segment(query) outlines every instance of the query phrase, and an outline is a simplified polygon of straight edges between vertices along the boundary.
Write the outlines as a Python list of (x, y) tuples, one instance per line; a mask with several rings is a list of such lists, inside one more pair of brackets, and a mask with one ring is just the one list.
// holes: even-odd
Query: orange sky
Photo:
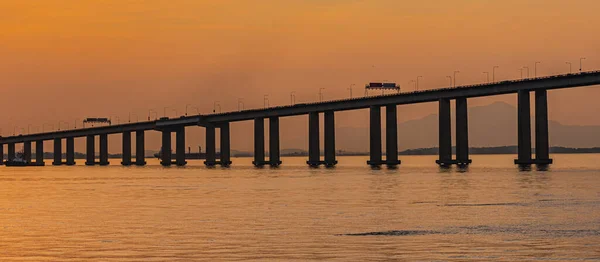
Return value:
[[(237, 99), (242, 97), (246, 108), (263, 106), (263, 95), (268, 94), (270, 105), (288, 104), (290, 92), (295, 90), (298, 102), (317, 100), (319, 88), (325, 88), (324, 97), (330, 99), (348, 96), (347, 88), (354, 83), (354, 95), (362, 95), (364, 83), (373, 80), (392, 80), (411, 90), (408, 82), (422, 74), (421, 88), (432, 88), (447, 85), (446, 76), (459, 69), (458, 85), (485, 81), (484, 72), (499, 64), (496, 79), (519, 78), (519, 68), (529, 66), (533, 75), (534, 62), (539, 60), (538, 75), (568, 72), (566, 61), (572, 62), (574, 71), (579, 69), (579, 57), (586, 57), (583, 69), (600, 69), (600, 17), (596, 14), (600, 7), (600, 2), (593, 0), (561, 1), (557, 0), (499, 1), (458, 0), (454, 1), (344, 0), (223, 0), (215, 1), (193, 0), (67, 0), (21, 1), (0, 0), (0, 102), (4, 112), (0, 126), (4, 135), (12, 134), (13, 127), (39, 129), (45, 123), (57, 126), (59, 121), (73, 122), (86, 117), (111, 117), (126, 120), (130, 111), (145, 119), (151, 107), (162, 115), (164, 107), (169, 106), (167, 114), (183, 113), (186, 104), (194, 104), (203, 114), (212, 111), (214, 101), (218, 99), (223, 111), (237, 110)], [(599, 87), (550, 92), (550, 118), (565, 124), (600, 125)], [(431, 104), (400, 107), (399, 121), (416, 119), (436, 112), (437, 104)], [(344, 126), (364, 126), (366, 111), (340, 115), (336, 124)], [(482, 105), (497, 101), (516, 102), (514, 95), (472, 100), (471, 105)]]

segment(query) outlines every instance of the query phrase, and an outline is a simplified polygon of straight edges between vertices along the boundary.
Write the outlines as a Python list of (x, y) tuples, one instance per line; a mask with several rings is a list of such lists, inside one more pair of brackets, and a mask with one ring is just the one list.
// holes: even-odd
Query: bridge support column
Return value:
[(74, 165), (76, 164), (75, 159), (74, 140), (74, 138), (73, 137), (69, 137), (67, 138), (66, 139), (66, 165)]
[(135, 165), (139, 166), (143, 166), (146, 165), (145, 156), (145, 134), (143, 130), (139, 130), (141, 131), (136, 131), (136, 160)]
[(0, 144), (0, 165), (4, 165), (4, 144)]
[(44, 162), (44, 152), (43, 141), (41, 140), (37, 141), (36, 142), (36, 164), (37, 166), (41, 166), (45, 165)]
[(331, 167), (335, 166), (338, 162), (336, 159), (336, 155), (335, 150), (336, 150), (335, 143), (335, 120), (334, 111), (325, 111), (324, 116), (324, 147), (325, 145), (324, 152), (324, 163), (326, 167)]
[(185, 159), (185, 148), (186, 150), (185, 141), (185, 127), (181, 127), (177, 128), (176, 133), (176, 160), (175, 164), (178, 166), (185, 166), (187, 163)]
[(397, 112), (397, 105), (387, 105), (386, 108), (386, 160), (385, 162), (387, 166), (398, 166), (401, 162), (398, 158), (398, 135)]
[(274, 167), (280, 166), (282, 162), (280, 158), (280, 146), (279, 123), (279, 117), (270, 117), (269, 120), (269, 164)]
[(25, 141), (23, 147), (23, 153), (24, 151), (23, 157), (26, 162), (31, 163), (32, 153), (32, 146), (31, 141)]
[(162, 130), (162, 140), (161, 152), (160, 157), (161, 155), (161, 165), (166, 166), (170, 166), (172, 163), (171, 142), (171, 130), (165, 129), (166, 130)]
[(15, 144), (13, 143), (9, 143), (8, 145), (7, 160), (10, 161), (14, 160), (15, 156), (16, 158), (15, 149)]
[(457, 165), (462, 166), (466, 166), (472, 163), (472, 161), (469, 157), (469, 144), (468, 139), (469, 135), (468, 124), (468, 109), (467, 98), (457, 98), (456, 101), (456, 159)]
[(457, 162), (452, 160), (452, 143), (451, 120), (450, 99), (440, 99), (439, 102), (439, 159), (435, 162), (441, 166), (448, 166)]
[(264, 118), (255, 118), (254, 121), (254, 159), (253, 164), (258, 167), (260, 167), (266, 164), (265, 158), (264, 137)]
[(225, 122), (220, 125), (220, 162), (221, 166), (230, 166), (232, 162), (231, 162), (230, 135), (230, 124), (229, 122)]
[(381, 123), (381, 110), (380, 106), (370, 106), (370, 134), (369, 132), (370, 139), (370, 159), (366, 164), (373, 166), (379, 166), (382, 164), (384, 164), (382, 160), (382, 152)]
[(91, 166), (95, 165), (95, 139), (94, 135), (88, 135), (86, 138), (86, 161), (85, 165)]
[(529, 165), (533, 164), (531, 148), (532, 143), (531, 140), (531, 127), (530, 104), (530, 91), (519, 91), (518, 94), (518, 158), (514, 162), (518, 165)]
[(132, 164), (131, 157), (132, 159), (131, 139), (131, 133), (130, 131), (126, 131), (122, 133), (122, 160), (121, 164), (125, 166), (128, 166)]
[(105, 165), (109, 165), (108, 156), (108, 134), (101, 134), (100, 136), (99, 134), (100, 144), (100, 162), (99, 164), (104, 166)]
[(53, 165), (62, 165), (62, 142), (60, 138), (55, 138), (54, 141), (54, 158)]
[(535, 132), (536, 138), (535, 142), (536, 146), (536, 155), (535, 164), (540, 165), (548, 165), (553, 163), (553, 159), (550, 159), (549, 152), (549, 140), (548, 117), (548, 109), (547, 94), (547, 90), (535, 90), (535, 101), (536, 105), (535, 110), (536, 117), (535, 121), (536, 127)]
[(215, 132), (215, 127), (213, 126), (207, 126), (206, 129), (206, 156), (204, 164), (207, 166), (214, 166), (217, 164), (216, 161), (216, 153)]
[(309, 159), (307, 162), (308, 165), (312, 167), (317, 167), (323, 163), (320, 159), (320, 154), (319, 121), (319, 112), (309, 112), (309, 150), (308, 155), (309, 153)]

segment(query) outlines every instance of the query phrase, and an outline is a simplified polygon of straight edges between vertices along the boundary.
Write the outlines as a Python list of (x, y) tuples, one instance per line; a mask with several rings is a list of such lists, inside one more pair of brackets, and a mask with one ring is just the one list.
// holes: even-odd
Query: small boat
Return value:
[(17, 167), (22, 166), (30, 166), (30, 163), (24, 157), (24, 153), (22, 152), (18, 152), (15, 157), (15, 158), (7, 160), (4, 164), (8, 167), (13, 167), (13, 166)]

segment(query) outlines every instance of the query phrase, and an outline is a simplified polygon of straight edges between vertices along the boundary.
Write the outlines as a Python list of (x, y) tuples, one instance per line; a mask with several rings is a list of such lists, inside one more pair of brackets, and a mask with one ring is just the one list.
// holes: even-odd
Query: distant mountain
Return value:
[[(514, 106), (501, 102), (497, 102), (489, 105), (469, 108), (469, 143), (471, 147), (499, 147), (517, 144), (517, 111)], [(403, 122), (398, 124), (398, 138), (400, 150), (423, 148), (433, 148), (438, 146), (438, 117), (435, 113), (420, 119)], [(550, 145), (577, 148), (583, 148), (600, 147), (600, 126), (575, 126), (563, 125), (555, 121), (549, 121)], [(339, 127), (336, 131), (336, 143), (339, 149), (354, 151), (368, 151), (369, 145), (369, 132), (367, 127), (362, 128), (352, 127)], [(532, 139), (535, 140), (533, 119), (532, 115)], [(382, 127), (382, 138), (385, 139), (385, 129)], [(454, 138), (454, 120), (452, 133)]]

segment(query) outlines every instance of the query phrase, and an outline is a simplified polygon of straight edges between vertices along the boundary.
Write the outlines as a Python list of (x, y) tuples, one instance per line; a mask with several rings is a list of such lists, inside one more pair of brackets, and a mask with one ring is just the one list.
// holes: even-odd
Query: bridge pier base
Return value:
[(188, 163), (187, 162), (185, 158), (185, 126), (184, 128), (183, 126), (176, 129), (176, 159), (175, 164), (178, 166), (184, 166)]
[(226, 123), (222, 123), (219, 125), (220, 131), (220, 162), (221, 166), (226, 167), (230, 166), (232, 164), (231, 157), (231, 153), (230, 144), (231, 146), (230, 137), (230, 126), (229, 122), (224, 122)]
[(86, 160), (85, 165), (90, 166), (92, 166), (96, 164), (95, 161), (95, 139), (94, 135), (87, 135), (86, 138)]
[(334, 111), (324, 111), (324, 148), (324, 165), (327, 167), (333, 167), (339, 162), (336, 160), (336, 156), (335, 149), (336, 151), (335, 142), (335, 118)]
[(320, 152), (319, 117), (319, 112), (309, 112), (309, 145), (308, 152), (309, 158), (307, 164), (312, 167), (317, 167), (320, 165), (325, 162), (320, 160)]
[(269, 120), (269, 163), (272, 167), (276, 167), (282, 164), (280, 157), (280, 146), (279, 123), (279, 117), (270, 117)]
[(8, 161), (13, 161), (16, 156), (15, 148), (15, 144), (13, 143), (9, 143), (7, 147), (8, 147), (7, 158)]
[(0, 165), (4, 165), (4, 144), (0, 144)]
[(40, 141), (36, 141), (36, 165), (39, 166), (43, 166), (45, 165), (44, 160), (44, 152), (43, 141), (39, 140)]
[(380, 106), (370, 106), (370, 126), (369, 130), (370, 130), (369, 134), (370, 140), (370, 158), (367, 164), (374, 167), (379, 166), (386, 163), (382, 159), (382, 149), (381, 126), (381, 110)]
[(67, 165), (71, 166), (76, 164), (75, 159), (74, 140), (74, 138), (73, 137), (70, 137), (66, 138), (66, 165)]
[(553, 163), (553, 161), (550, 157), (549, 153), (549, 140), (548, 117), (548, 111), (547, 90), (535, 90), (535, 101), (536, 105), (535, 110), (536, 117), (535, 121), (536, 127), (535, 131), (536, 139), (536, 154), (535, 165), (549, 165)]
[(108, 160), (108, 134), (101, 134), (100, 136), (99, 134), (100, 144), (100, 159), (99, 164), (102, 166), (108, 165), (110, 164)]
[(52, 164), (56, 166), (61, 165), (63, 164), (62, 159), (62, 142), (60, 138), (55, 138), (54, 141), (54, 160)]
[(216, 156), (215, 127), (213, 126), (207, 126), (206, 129), (206, 138), (205, 136), (206, 144), (206, 157), (204, 163), (207, 166), (211, 167), (217, 165)]
[(126, 131), (122, 133), (122, 160), (121, 165), (126, 166), (130, 166), (132, 163), (132, 159), (131, 138), (131, 133), (130, 131)]
[(165, 129), (166, 130), (162, 130), (162, 143), (160, 156), (161, 160), (161, 162), (160, 162), (162, 166), (170, 166), (172, 163), (171, 141), (171, 130)]
[(452, 159), (452, 145), (451, 118), (451, 110), (450, 99), (444, 99), (439, 99), (439, 159), (435, 162), (441, 166), (449, 166), (453, 164), (457, 164), (459, 162)]
[(143, 130), (138, 130), (140, 131), (136, 131), (136, 158), (135, 165), (138, 166), (142, 166), (146, 165), (145, 156), (145, 134)]
[(535, 131), (536, 139), (536, 158), (532, 159), (531, 125), (530, 106), (530, 91), (518, 91), (518, 159), (515, 160), (515, 164), (525, 166), (534, 164), (542, 166), (552, 164), (553, 160), (549, 156), (548, 106), (547, 101), (547, 90), (537, 90), (535, 93), (535, 123), (536, 127)]
[(456, 101), (456, 164), (459, 166), (467, 166), (473, 162), (469, 157), (469, 144), (468, 113), (468, 106), (466, 98), (457, 98)]
[(253, 165), (257, 167), (261, 167), (269, 163), (265, 161), (265, 150), (264, 146), (265, 142), (264, 131), (264, 118), (255, 118), (254, 121), (254, 158)]
[(401, 164), (401, 162), (398, 158), (398, 135), (397, 112), (397, 105), (387, 105), (386, 108), (386, 156), (385, 165), (390, 167), (394, 167)]
[(24, 151), (23, 157), (26, 162), (31, 163), (32, 153), (32, 146), (31, 141), (25, 141), (23, 147), (23, 153)]

